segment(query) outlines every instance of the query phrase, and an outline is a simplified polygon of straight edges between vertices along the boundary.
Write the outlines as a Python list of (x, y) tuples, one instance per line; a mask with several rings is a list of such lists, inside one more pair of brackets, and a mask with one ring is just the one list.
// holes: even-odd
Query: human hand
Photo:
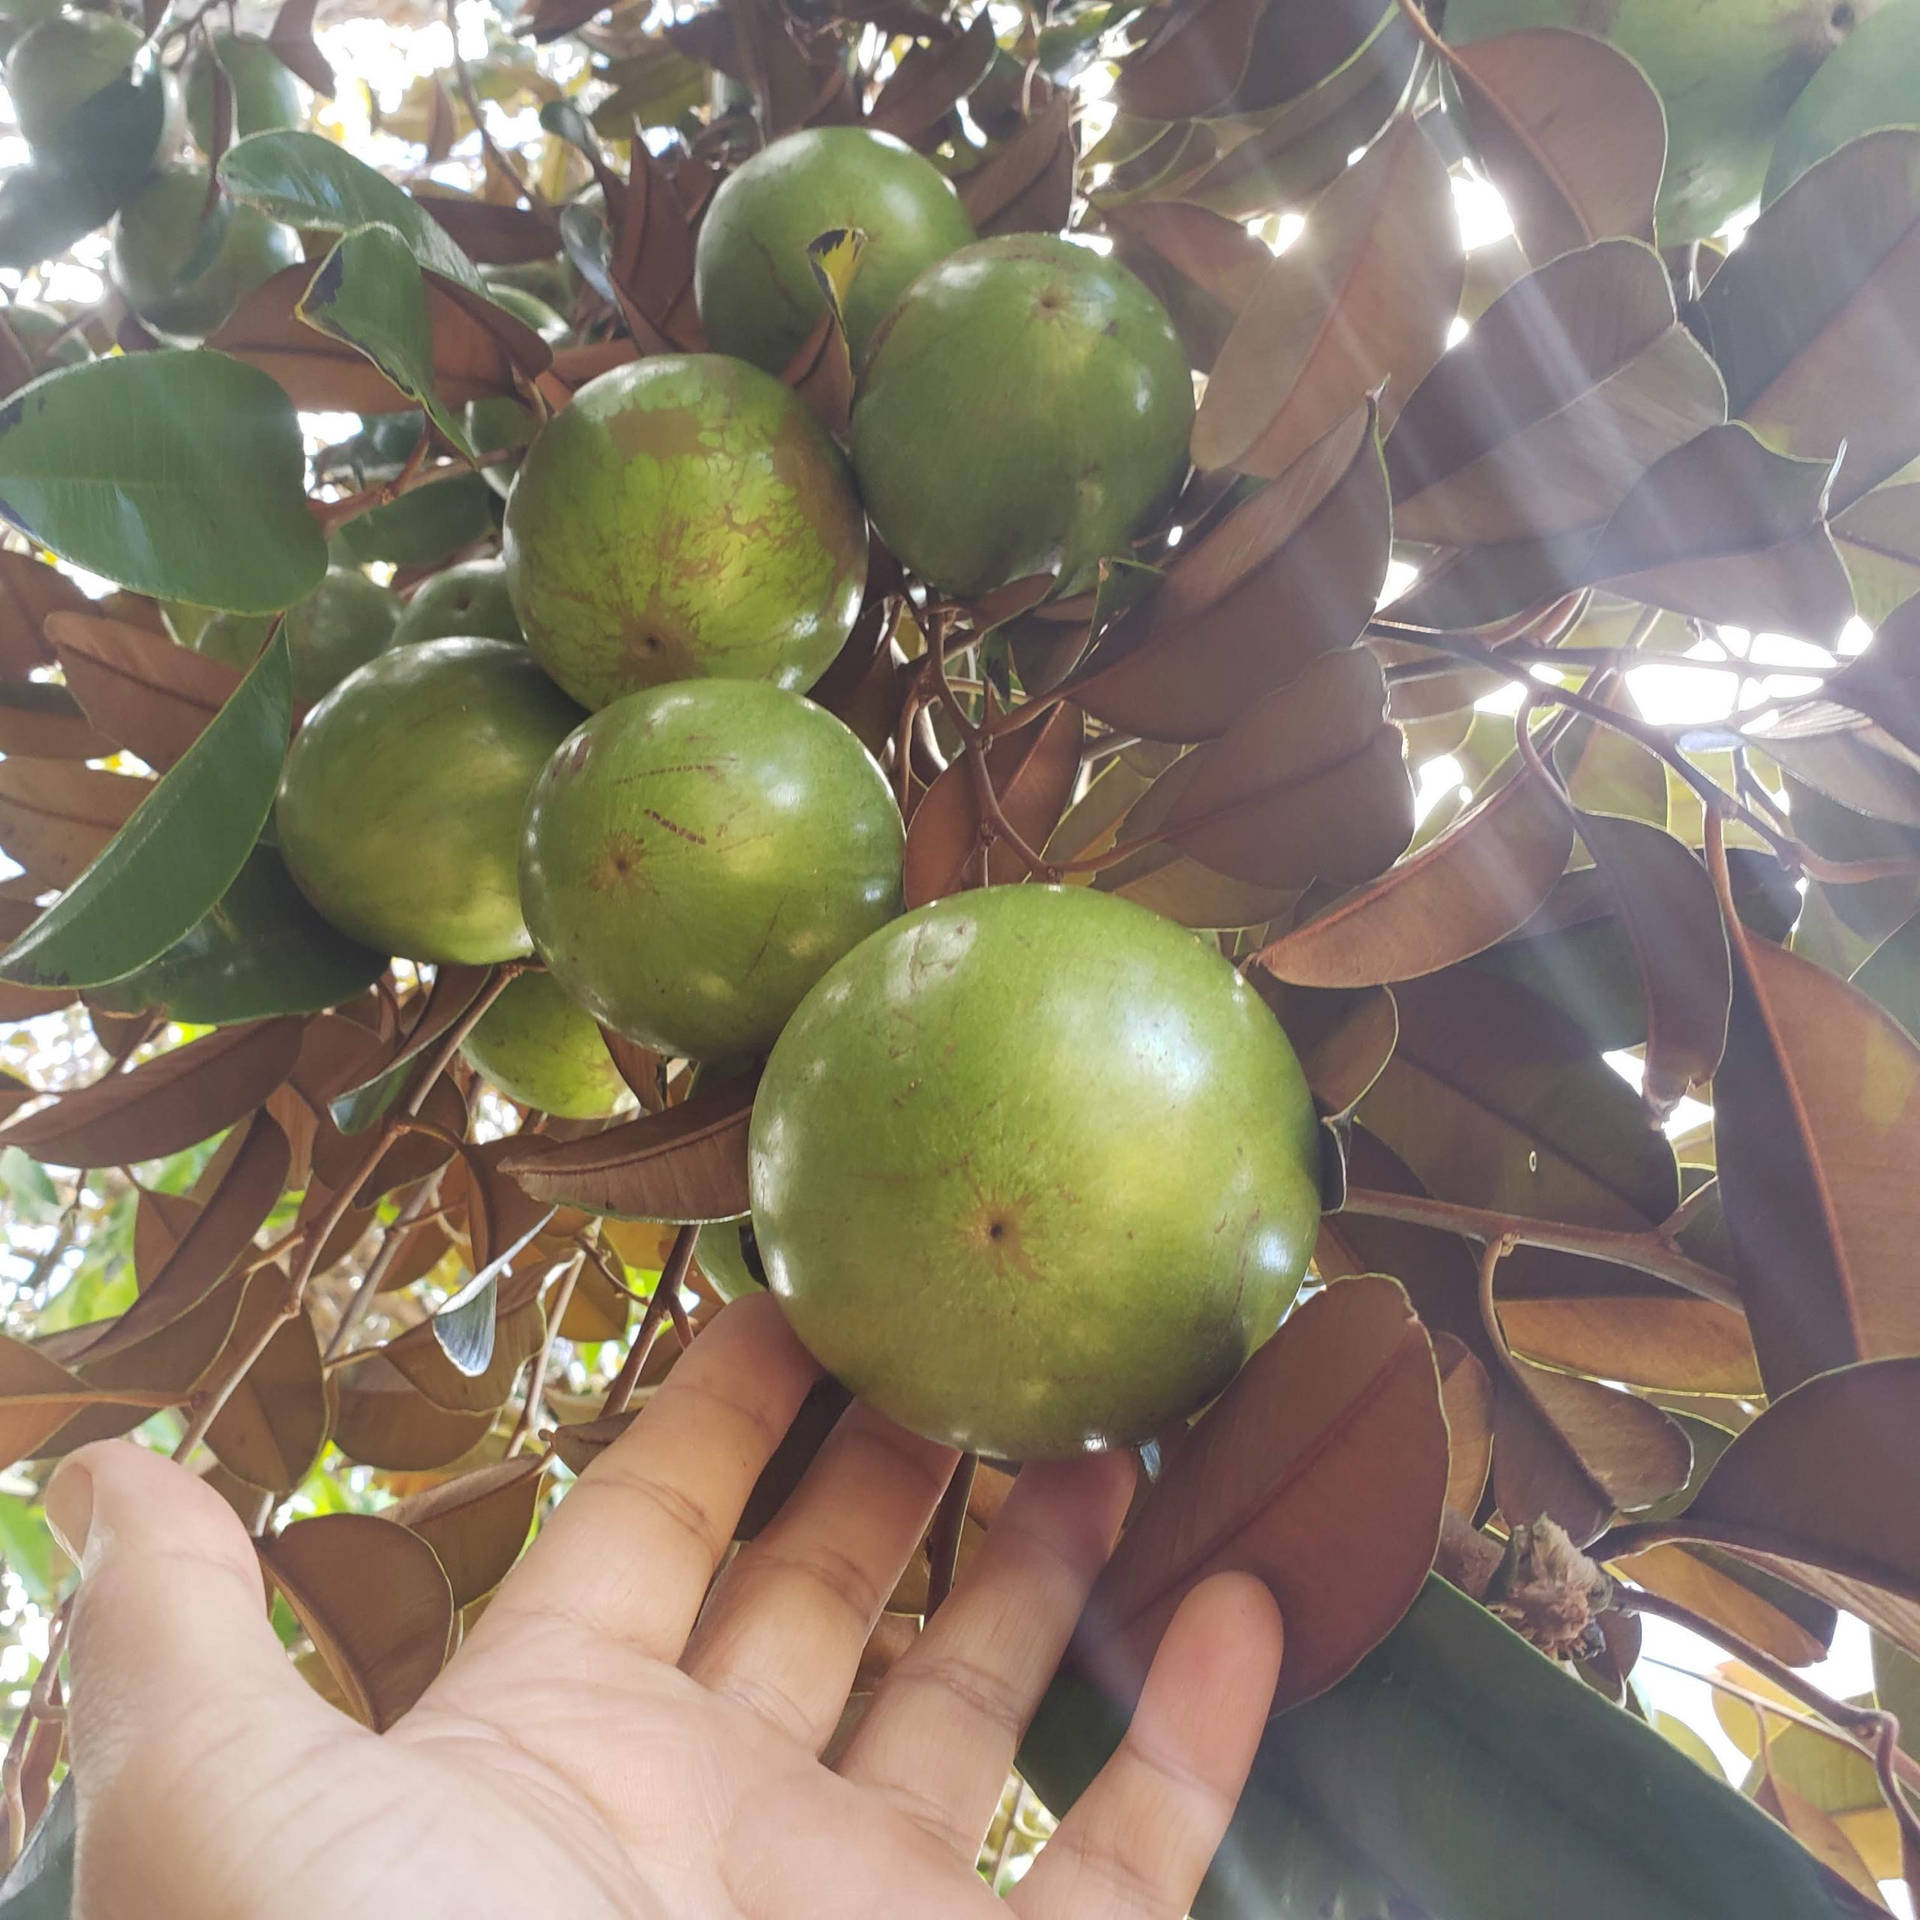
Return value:
[(821, 1764), (873, 1624), (936, 1506), (956, 1457), (855, 1405), (782, 1511), (713, 1584), (737, 1514), (817, 1371), (764, 1296), (729, 1307), (678, 1363), (646, 1409), (571, 1491), (441, 1677), (385, 1736), (348, 1721), (297, 1677), (268, 1623), (252, 1544), (224, 1501), (180, 1467), (119, 1441), (83, 1449), (48, 1488), (48, 1516), (83, 1566), (71, 1637), (71, 1741), (79, 1803), (78, 1920), (361, 1920), (446, 1914), (474, 1920), (972, 1920), (1009, 1910), (1030, 1920), (1172, 1920), (1185, 1912), (1244, 1784), (1279, 1666), (1282, 1624), (1266, 1588), (1244, 1575), (1214, 1578), (1188, 1598), (1162, 1643), (1126, 1740), (1003, 1908), (976, 1877), (974, 1862), (1022, 1729), (1048, 1682), (1125, 1511), (1132, 1475), (1124, 1456), (1027, 1468), (964, 1580), (889, 1674), (835, 1768)]

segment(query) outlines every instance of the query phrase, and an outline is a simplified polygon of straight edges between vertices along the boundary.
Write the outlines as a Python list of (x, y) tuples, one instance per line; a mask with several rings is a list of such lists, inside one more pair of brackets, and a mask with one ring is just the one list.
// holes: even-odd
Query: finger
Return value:
[[(69, 1640), (72, 1687), (69, 1721), (75, 1767), (90, 1796), (105, 1793), (111, 1774), (170, 1750), (177, 1765), (181, 1744), (208, 1751), (222, 1725), (258, 1729), (259, 1742), (290, 1736), (310, 1742), (316, 1725), (338, 1731), (346, 1724), (294, 1673), (270, 1625), (262, 1574), (252, 1543), (235, 1514), (214, 1491), (185, 1469), (136, 1445), (114, 1440), (82, 1449), (61, 1465), (47, 1488), (46, 1516), (82, 1569)], [(207, 1736), (182, 1732), (190, 1718)]]
[(1123, 1744), (1069, 1813), (1007, 1904), (1027, 1920), (1175, 1920), (1186, 1913), (1228, 1825), (1254, 1758), (1279, 1669), (1283, 1635), (1279, 1612), (1265, 1586), (1247, 1574), (1223, 1574), (1203, 1583), (1181, 1604), (1157, 1653)]
[(814, 1752), (822, 1748), (838, 1724), (868, 1636), (930, 1520), (958, 1457), (955, 1450), (914, 1436), (871, 1409), (857, 1404), (838, 1422), (786, 1506), (724, 1574), (681, 1663), (690, 1675), (715, 1691), (740, 1700)]
[(839, 1769), (849, 1780), (878, 1789), (971, 1865), (999, 1798), (1019, 1739), (1055, 1669), (1124, 1516), (1134, 1479), (1131, 1456), (1120, 1454), (1024, 1468), (965, 1579), (889, 1673), (842, 1758)]
[(614, 1640), (657, 1660), (678, 1660), (745, 1501), (818, 1372), (770, 1296), (760, 1295), (728, 1307), (696, 1339), (625, 1433), (596, 1459), (541, 1531), (533, 1547), (502, 1587), (455, 1666), (469, 1668), (528, 1621), (562, 1622), (597, 1640)]

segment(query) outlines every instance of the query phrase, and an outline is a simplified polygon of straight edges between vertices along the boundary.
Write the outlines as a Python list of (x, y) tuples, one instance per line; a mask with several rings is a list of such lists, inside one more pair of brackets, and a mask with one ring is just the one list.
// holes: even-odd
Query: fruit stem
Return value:
[(930, 1620), (952, 1591), (955, 1582), (967, 1508), (978, 1465), (978, 1454), (970, 1452), (961, 1455), (933, 1516), (928, 1535), (929, 1584), (924, 1618)]
[(626, 1357), (607, 1394), (599, 1417), (604, 1418), (627, 1411), (652, 1347), (663, 1324), (678, 1303), (677, 1294), (690, 1267), (700, 1231), (700, 1223), (688, 1223), (679, 1228), (648, 1307)]

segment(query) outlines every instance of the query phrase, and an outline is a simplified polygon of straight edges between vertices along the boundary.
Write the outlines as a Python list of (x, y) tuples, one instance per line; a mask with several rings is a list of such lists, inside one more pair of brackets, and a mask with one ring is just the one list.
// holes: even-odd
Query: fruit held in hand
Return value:
[(281, 851), (300, 888), (330, 922), (366, 945), (414, 959), (482, 964), (523, 957), (530, 949), (517, 883), (518, 844), (527, 795), (546, 760), (583, 716), (519, 646), (483, 639), (445, 639), (387, 651), (355, 671), (315, 708), (290, 748), (275, 813)]
[(943, 592), (966, 597), (1028, 575), (1057, 570), (1063, 585), (1075, 585), (1102, 556), (1117, 552), (1171, 495), (1185, 472), (1193, 412), (1192, 381), (1172, 322), (1148, 290), (1119, 263), (1062, 239), (1025, 233), (982, 241), (953, 254), (915, 279), (881, 329), (861, 377), (852, 414), (852, 453), (865, 504), (885, 542), (903, 562)]
[(632, 1095), (618, 1071), (595, 1021), (546, 973), (528, 973), (510, 982), (476, 1025), (462, 1046), (466, 1058), (488, 1081), (515, 1100), (563, 1119), (603, 1118), (633, 1104)]
[(220, 196), (207, 212), (208, 175), (202, 170), (180, 167), (157, 171), (114, 220), (110, 261), (111, 276), (134, 311), (154, 330), (166, 336), (196, 341), (219, 326), (247, 293), (277, 271), (300, 260), (300, 250), (294, 232), (252, 207)]
[(236, 140), (258, 132), (295, 127), (302, 121), (302, 104), (297, 80), (264, 39), (257, 36), (221, 32), (213, 34), (210, 49), (203, 44), (188, 68), (186, 88), (186, 114), (193, 140), (203, 153), (212, 153), (214, 128), (214, 65), (216, 61), (228, 77), (232, 106), (231, 138)]
[(866, 526), (840, 453), (803, 403), (760, 369), (718, 355), (661, 355), (619, 367), (585, 384), (535, 438), (514, 485), (505, 515), (504, 554), (512, 596), (530, 647), (557, 682), (590, 708), (642, 687), (701, 676), (768, 681), (798, 691), (812, 684), (845, 642), (858, 609), (866, 573)]
[(825, 969), (898, 910), (904, 833), (897, 808), (878, 766), (840, 721), (796, 695), (755, 682), (690, 681), (629, 696), (598, 713), (556, 752), (535, 787), (527, 815), (520, 881), (527, 921), (540, 956), (563, 987), (609, 1027), (663, 1053), (711, 1060), (764, 1048)]
[(14, 44), (6, 59), (5, 80), (19, 130), (30, 146), (42, 147), (55, 140), (75, 109), (127, 70), (144, 37), (135, 24), (103, 11), (59, 15), (33, 25)]
[[(348, 675), (384, 650), (394, 638), (401, 608), (396, 596), (355, 568), (330, 568), (314, 592), (284, 615), (293, 669), (293, 694), (297, 704), (310, 706)], [(242, 671), (251, 666), (271, 631), (271, 617), (220, 613), (209, 619), (191, 643), (197, 651)]]
[(700, 226), (695, 258), (695, 293), (704, 329), (712, 347), (778, 374), (803, 346), (826, 306), (806, 252), (810, 241), (829, 230), (858, 228), (867, 238), (842, 311), (853, 365), (861, 365), (874, 331), (906, 286), (924, 268), (974, 240), (973, 228), (953, 189), (939, 169), (893, 136), (861, 127), (833, 126), (797, 131), (774, 142), (726, 178), (714, 195)]
[(503, 562), (496, 559), (478, 559), (458, 563), (426, 579), (406, 604), (392, 635), (394, 645), (408, 645), (431, 639), (457, 636), (489, 638), (525, 644), (508, 589)]
[(1669, 141), (1667, 165), (1656, 215), (1660, 242), (1667, 246), (1709, 236), (1760, 193), (1775, 137), (1795, 100), (1828, 54), (1881, 3), (1872, 0), (1698, 0), (1618, 0), (1597, 9), (1584, 0), (1449, 0), (1444, 21), (1447, 38), (1457, 44), (1529, 27), (1558, 27), (1589, 31), (1609, 41), (1641, 65), (1666, 107)]
[(903, 1425), (952, 1444), (1015, 1459), (1055, 1457), (1143, 1439), (1214, 1395), (1277, 1324), (1304, 1275), (1318, 1220), (1318, 1123), (1300, 1068), (1274, 1017), (1221, 957), (1172, 922), (1113, 896), (1027, 884), (963, 893), (903, 917), (853, 950), (806, 998), (775, 1045), (756, 1097), (749, 1140), (752, 1207), (760, 1260), (796, 1331), (830, 1372)]

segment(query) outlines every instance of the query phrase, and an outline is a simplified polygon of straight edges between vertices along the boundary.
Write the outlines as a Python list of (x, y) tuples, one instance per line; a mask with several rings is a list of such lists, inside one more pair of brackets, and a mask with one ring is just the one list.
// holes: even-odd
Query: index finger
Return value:
[(559, 1620), (667, 1663), (678, 1660), (748, 1495), (819, 1372), (769, 1295), (756, 1295), (726, 1308), (698, 1337), (625, 1432), (593, 1462), (542, 1529), (533, 1547), (501, 1588), (468, 1644), (476, 1655), (528, 1620)]

